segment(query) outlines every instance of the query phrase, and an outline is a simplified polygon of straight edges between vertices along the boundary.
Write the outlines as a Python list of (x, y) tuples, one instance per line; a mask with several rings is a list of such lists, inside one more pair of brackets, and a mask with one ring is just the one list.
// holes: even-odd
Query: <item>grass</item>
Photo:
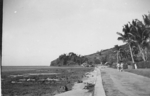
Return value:
[(150, 69), (125, 69), (125, 71), (133, 73), (139, 75), (145, 76), (149, 78), (150, 78)]
[(120, 92), (115, 86), (112, 80), (108, 74), (104, 71), (101, 72), (103, 86), (105, 91), (106, 96), (122, 96), (120, 93)]
[[(60, 94), (62, 92), (59, 90), (60, 86), (67, 86), (67, 87), (70, 91), (73, 85), (75, 81), (76, 82), (81, 79), (85, 72), (88, 72), (93, 70), (93, 68), (44, 68), (42, 67), (41, 69), (36, 67), (37, 68), (32, 68), (32, 70), (29, 70), (21, 68), (22, 70), (15, 68), (13, 66), (13, 69), (17, 69), (19, 70), (16, 71), (11, 69), (11, 72), (9, 69), (4, 71), (2, 71), (2, 92), (3, 96), (7, 96), (5, 95), (12, 96), (16, 96), (14, 95), (21, 96), (27, 95), (30, 96), (40, 96), (44, 94), (51, 94), (55, 91), (57, 90)], [(43, 75), (25, 75), (31, 73), (58, 73), (60, 74), (56, 74), (48, 75), (49, 74)], [(47, 81), (46, 78), (58, 79), (60, 81)], [(34, 81), (20, 81), (18, 80), (23, 79), (27, 80), (28, 78), (36, 80)], [(14, 77), (10, 77), (10, 75), (23, 75), (23, 76)], [(12, 81), (17, 82), (21, 82), (19, 83), (12, 83)], [(43, 81), (40, 81), (41, 80)]]

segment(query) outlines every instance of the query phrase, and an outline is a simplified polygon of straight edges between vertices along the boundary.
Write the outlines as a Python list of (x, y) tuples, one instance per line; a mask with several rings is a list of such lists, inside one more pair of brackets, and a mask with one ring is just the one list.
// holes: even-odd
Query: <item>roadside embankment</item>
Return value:
[(102, 82), (101, 74), (100, 70), (101, 68), (100, 65), (97, 69), (96, 67), (97, 74), (95, 75), (97, 75), (95, 87), (94, 94), (94, 96), (106, 96), (105, 93)]

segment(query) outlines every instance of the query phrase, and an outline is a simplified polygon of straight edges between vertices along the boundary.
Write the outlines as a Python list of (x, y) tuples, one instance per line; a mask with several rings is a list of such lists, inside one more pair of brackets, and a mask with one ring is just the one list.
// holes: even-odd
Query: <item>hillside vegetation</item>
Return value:
[(72, 52), (67, 55), (65, 54), (61, 55), (55, 60), (51, 62), (51, 66), (65, 66), (76, 65), (80, 65), (84, 63), (90, 64), (104, 64), (108, 65), (112, 67), (115, 67), (116, 63), (120, 63), (120, 61), (124, 62), (124, 64), (127, 68), (128, 65), (131, 65), (131, 67), (136, 69), (139, 68), (150, 68), (150, 29), (150, 13), (147, 15), (143, 15), (143, 21), (141, 21), (137, 19), (133, 19), (132, 22), (129, 22), (123, 26), (122, 32), (115, 32), (117, 33), (119, 37), (115, 39), (123, 41), (125, 44), (120, 46), (116, 45), (109, 49), (102, 50), (92, 54), (84, 56), (79, 56)]
[(76, 54), (72, 52), (68, 53), (70, 54), (65, 54), (61, 55), (55, 60), (51, 62), (51, 66), (78, 66), (82, 64), (83, 63), (88, 61), (86, 57), (85, 56), (81, 56)]

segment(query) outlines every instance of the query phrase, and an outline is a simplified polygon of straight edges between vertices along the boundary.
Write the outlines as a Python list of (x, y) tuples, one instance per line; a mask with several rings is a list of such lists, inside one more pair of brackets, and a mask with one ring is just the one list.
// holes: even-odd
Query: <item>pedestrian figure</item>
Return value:
[(123, 62), (121, 60), (120, 67), (121, 67), (120, 71), (122, 72), (123, 70)]
[(121, 68), (119, 63), (117, 63), (117, 68), (119, 72)]

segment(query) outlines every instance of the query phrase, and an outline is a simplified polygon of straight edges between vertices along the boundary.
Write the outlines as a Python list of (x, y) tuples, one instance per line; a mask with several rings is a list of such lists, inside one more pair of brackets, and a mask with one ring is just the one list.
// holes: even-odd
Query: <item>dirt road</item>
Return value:
[(101, 73), (103, 82), (106, 95), (107, 96), (150, 96), (150, 78), (149, 78), (142, 76), (127, 72), (119, 72), (118, 70), (110, 68), (101, 68)]

